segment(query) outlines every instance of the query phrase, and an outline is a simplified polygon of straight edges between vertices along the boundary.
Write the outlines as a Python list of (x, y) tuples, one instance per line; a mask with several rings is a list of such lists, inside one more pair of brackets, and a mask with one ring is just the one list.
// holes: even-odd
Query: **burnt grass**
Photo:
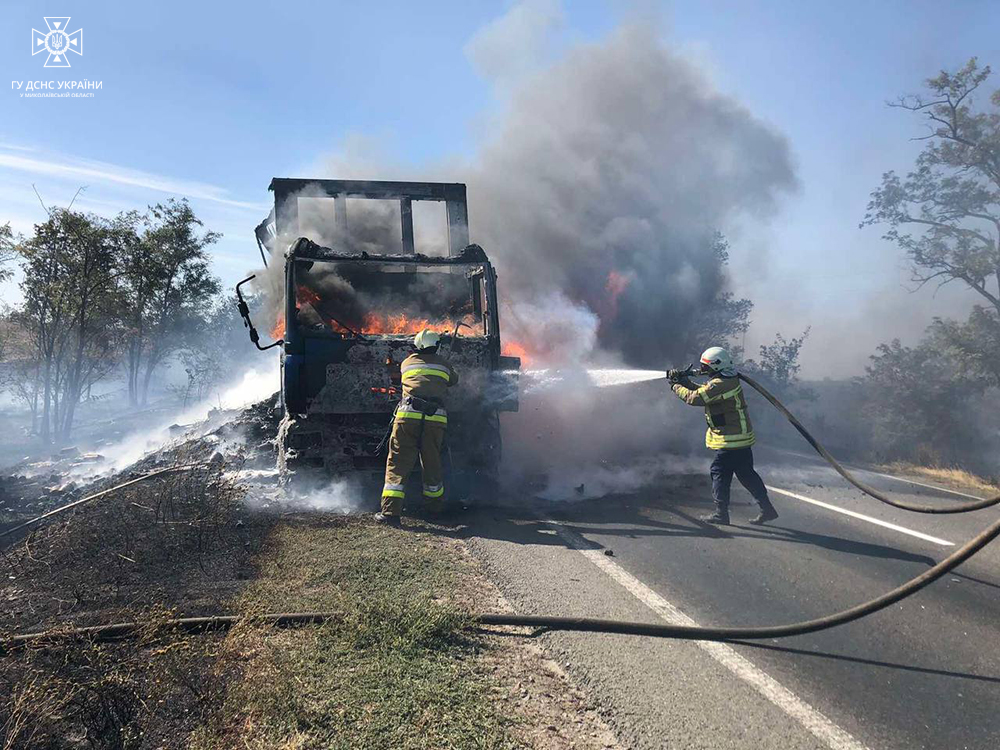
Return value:
[[(242, 465), (248, 468), (274, 468), (274, 441), (278, 425), (278, 418), (273, 398), (268, 398), (241, 410), (211, 410), (204, 420), (186, 425), (174, 425), (169, 428), (171, 442), (154, 450), (129, 467), (128, 471), (109, 478), (100, 478), (104, 456), (97, 452), (83, 453), (75, 446), (60, 448), (51, 446), (45, 451), (38, 450), (14, 464), (0, 468), (0, 532), (41, 514), (138, 474), (173, 464), (209, 460), (216, 452), (223, 451), (229, 457), (238, 456)], [(0, 435), (0, 450), (4, 439), (9, 440), (9, 436)], [(0, 539), (0, 549), (10, 541)], [(85, 438), (82, 443), (86, 447), (88, 442)]]
[[(0, 639), (19, 633), (133, 620), (150, 626), (136, 640), (101, 644), (84, 642), (30, 649), (0, 657), (0, 694), (8, 697), (0, 705), (0, 749), (101, 748), (128, 750), (184, 747), (186, 738), (217, 705), (229, 679), (227, 670), (213, 669), (221, 636), (153, 636), (156, 624), (166, 618), (221, 613), (254, 574), (254, 560), (274, 519), (244, 509), (241, 489), (226, 477), (224, 462), (197, 444), (158, 457), (158, 463), (203, 463), (195, 470), (161, 476), (117, 491), (57, 517), (49, 524), (7, 545), (0, 560), (0, 591), (4, 604), (0, 614)], [(86, 490), (95, 492), (156, 468), (154, 461)]]

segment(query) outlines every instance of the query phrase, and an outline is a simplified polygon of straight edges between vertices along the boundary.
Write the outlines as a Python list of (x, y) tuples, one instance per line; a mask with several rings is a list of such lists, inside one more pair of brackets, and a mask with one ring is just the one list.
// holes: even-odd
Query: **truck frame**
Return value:
[[(316, 469), (333, 476), (356, 472), (380, 477), (385, 458), (379, 448), (401, 394), (399, 363), (412, 351), (412, 336), (426, 326), (444, 334), (441, 352), (460, 373), (460, 383), (448, 397), (449, 422), (447, 459), (449, 491), (467, 499), (491, 499), (496, 493), (502, 449), (499, 412), (517, 410), (517, 385), (520, 359), (502, 355), (496, 271), (482, 247), (469, 243), (466, 189), (464, 184), (335, 180), (273, 179), (270, 185), (275, 204), (271, 214), (255, 231), (265, 262), (283, 262), (283, 292), (281, 322), (281, 404), (284, 414), (278, 436), (279, 464), (287, 474)], [(332, 199), (334, 226), (348, 228), (348, 199), (398, 200), (400, 221), (400, 252), (352, 252), (350, 248), (326, 247), (300, 234), (299, 197)], [(447, 256), (415, 253), (412, 204), (419, 200), (445, 202), (447, 220)]]

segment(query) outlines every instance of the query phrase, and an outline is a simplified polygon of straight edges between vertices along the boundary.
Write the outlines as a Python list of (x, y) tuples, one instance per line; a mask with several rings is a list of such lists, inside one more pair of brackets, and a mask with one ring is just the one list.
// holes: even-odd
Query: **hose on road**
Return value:
[[(616, 633), (671, 638), (720, 641), (733, 640), (756, 640), (796, 636), (828, 629), (854, 621), (879, 611), (910, 596), (946, 574), (981, 550), (1000, 534), (1000, 520), (997, 520), (950, 555), (920, 575), (881, 596), (843, 611), (816, 619), (783, 625), (755, 627), (708, 627), (638, 623), (602, 619), (507, 615), (490, 615), (479, 620), (484, 624), (517, 625), (563, 630)], [(949, 514), (971, 512), (1000, 504), (1000, 496), (949, 506), (934, 506), (894, 500), (859, 480), (836, 460), (809, 432), (781, 401), (752, 378), (741, 373), (738, 377), (759, 393), (787, 419), (815, 450), (822, 457), (849, 483), (867, 495), (890, 506), (913, 512), (932, 514)]]
[[(624, 621), (581, 617), (537, 616), (499, 613), (474, 615), (472, 621), (473, 626), (517, 626), (568, 631), (597, 632), (707, 641), (757, 640), (796, 636), (828, 629), (854, 621), (879, 611), (910, 596), (946, 574), (975, 554), (1000, 534), (1000, 519), (949, 556), (920, 575), (881, 596), (846, 610), (820, 618), (784, 625), (753, 627), (707, 627)], [(191, 634), (229, 629), (244, 620), (280, 627), (322, 623), (339, 619), (342, 614), (330, 612), (279, 613), (248, 617), (231, 615), (187, 618), (164, 621), (155, 628), (158, 633), (175, 632)], [(79, 640), (110, 641), (132, 638), (143, 632), (150, 634), (149, 626), (133, 622), (19, 635), (0, 641), (0, 657), (26, 647), (38, 647)]]
[(614, 633), (683, 639), (719, 641), (736, 640), (756, 640), (796, 636), (828, 629), (854, 621), (879, 611), (910, 596), (944, 575), (974, 555), (1000, 534), (1000, 519), (946, 558), (923, 573), (881, 596), (843, 611), (815, 619), (783, 625), (752, 627), (709, 627), (630, 622), (602, 619), (509, 615), (500, 614), (484, 616), (478, 619), (483, 624), (528, 626), (548, 629)]
[[(596, 632), (666, 638), (711, 641), (758, 640), (796, 636), (825, 630), (855, 621), (884, 609), (916, 593), (975, 555), (1000, 534), (1000, 520), (997, 520), (950, 555), (921, 574), (879, 597), (831, 615), (790, 624), (752, 627), (709, 627), (622, 621), (596, 618), (522, 615), (497, 613), (473, 615), (473, 626), (517, 626), (568, 631)], [(982, 509), (1000, 503), (1000, 497), (943, 508), (894, 501), (856, 479), (823, 448), (780, 401), (752, 379), (741, 374), (740, 378), (756, 390), (783, 414), (823, 458), (848, 481), (864, 493), (893, 507), (924, 513), (959, 513)], [(132, 622), (18, 635), (0, 641), (0, 656), (22, 648), (83, 639), (106, 641), (134, 637), (145, 630), (142, 624)], [(157, 625), (157, 631), (168, 632), (197, 633), (230, 628), (244, 619), (240, 616), (227, 615), (170, 620)], [(341, 617), (339, 613), (278, 613), (252, 617), (253, 621), (280, 627), (326, 622)], [(36, 521), (119, 488), (115, 487), (42, 516)], [(154, 476), (162, 471), (139, 478), (119, 487)]]
[(836, 460), (808, 431), (794, 415), (772, 394), (752, 378), (741, 373), (738, 377), (759, 393), (787, 419), (821, 457), (849, 483), (865, 494), (887, 505), (909, 511), (928, 514), (951, 514), (975, 511), (1000, 504), (1000, 495), (971, 502), (945, 506), (933, 506), (894, 500), (859, 480)]

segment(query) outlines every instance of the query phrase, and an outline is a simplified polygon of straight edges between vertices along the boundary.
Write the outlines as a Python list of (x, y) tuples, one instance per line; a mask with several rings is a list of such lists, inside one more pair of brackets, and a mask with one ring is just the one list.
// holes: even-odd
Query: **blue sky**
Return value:
[[(497, 91), (477, 73), (464, 51), (469, 38), (512, 6), (497, 2), (207, 2), (131, 3), (96, 0), (44, 0), (0, 5), (0, 66), (7, 81), (96, 80), (104, 83), (93, 99), (24, 99), (6, 83), (0, 97), (0, 218), (24, 232), (43, 217), (32, 183), (47, 202), (65, 205), (81, 184), (88, 188), (76, 205), (105, 215), (179, 195), (188, 196), (208, 226), (225, 234), (215, 251), (217, 272), (229, 283), (254, 264), (252, 229), (266, 211), (271, 176), (300, 176), (360, 135), (411, 171), (474, 153), (480, 128), (496, 104)], [(802, 187), (769, 224), (732, 237), (735, 288), (757, 302), (756, 324), (746, 343), (769, 339), (777, 329), (792, 335), (811, 325), (813, 354), (803, 354), (810, 374), (856, 372), (875, 343), (897, 333), (912, 339), (933, 314), (960, 312), (972, 299), (958, 291), (911, 295), (903, 289), (907, 274), (897, 250), (880, 240), (878, 230), (857, 230), (868, 194), (887, 168), (906, 169), (918, 147), (906, 138), (919, 133), (918, 122), (884, 104), (896, 94), (918, 90), (922, 79), (977, 54), (984, 63), (1000, 64), (1000, 4), (993, 2), (729, 2), (711, 1), (661, 3), (563, 2), (556, 53), (579, 40), (598, 40), (635, 14), (659, 18), (664, 43), (703, 64), (716, 84), (789, 139)], [(44, 15), (70, 15), (69, 31), (83, 28), (84, 56), (71, 56), (72, 69), (43, 69), (43, 55), (29, 55), (31, 28), (45, 30)], [(831, 346), (849, 338), (844, 357), (832, 364), (827, 356)], [(0, 289), (7, 299), (16, 293), (10, 285)]]

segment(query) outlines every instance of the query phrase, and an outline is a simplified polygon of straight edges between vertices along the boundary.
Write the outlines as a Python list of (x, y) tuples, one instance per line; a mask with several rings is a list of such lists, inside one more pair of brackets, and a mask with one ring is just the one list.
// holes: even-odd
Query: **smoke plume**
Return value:
[[(559, 366), (606, 361), (661, 368), (690, 354), (685, 330), (727, 291), (726, 270), (713, 250), (713, 237), (747, 217), (764, 220), (773, 214), (782, 195), (797, 186), (786, 139), (756, 118), (739, 102), (718, 92), (699, 67), (663, 46), (652, 29), (629, 24), (601, 41), (574, 46), (555, 62), (496, 84), (506, 101), (479, 153), (462, 177), (469, 185), (471, 233), (497, 263), (505, 300), (503, 330), (536, 356), (531, 363)], [(546, 494), (583, 497), (615, 487), (625, 490), (649, 472), (633, 472), (645, 456), (689, 450), (702, 433), (702, 417), (669, 397), (663, 381), (598, 390), (586, 375), (521, 394), (521, 413), (504, 418), (505, 476), (514, 487), (526, 480), (544, 482)], [(511, 49), (523, 48), (524, 23), (507, 24), (502, 20), (474, 40), (467, 51), (483, 71), (496, 70), (505, 27), (512, 37)], [(552, 25), (552, 15), (540, 14), (540, 23)]]
[(582, 313), (596, 318), (596, 341), (602, 349), (621, 353), (629, 364), (657, 366), (682, 356), (671, 333), (714, 302), (726, 284), (725, 274), (711, 248), (713, 234), (745, 215), (769, 216), (781, 194), (796, 187), (787, 142), (732, 98), (721, 95), (694, 65), (663, 47), (651, 30), (630, 25), (604, 41), (578, 46), (557, 63), (525, 78), (511, 94), (506, 109), (467, 176), (473, 236), (492, 254), (503, 274), (503, 294), (516, 306), (547, 307), (544, 336), (535, 336), (533, 315), (513, 315), (517, 338), (546, 342), (556, 324), (577, 330)]
[[(628, 24), (601, 41), (576, 45), (552, 62), (526, 71), (524, 62), (559, 22), (558, 6), (551, 2), (518, 4), (470, 41), (466, 53), (481, 71), (492, 76), (501, 105), (473, 158), (418, 171), (347, 150), (329, 158), (321, 170), (326, 177), (462, 181), (469, 187), (471, 239), (484, 247), (500, 271), (505, 335), (535, 355), (532, 364), (566, 365), (611, 355), (633, 365), (660, 366), (689, 354), (676, 332), (710, 308), (727, 287), (726, 271), (713, 249), (713, 237), (747, 217), (771, 217), (781, 196), (797, 187), (787, 141), (731, 97), (719, 93), (697, 65), (665, 47), (651, 28)], [(350, 237), (337, 236), (329, 213), (301, 214), (302, 232), (318, 241), (363, 246), (384, 241), (390, 252), (399, 246), (398, 211), (358, 203), (350, 208)], [(498, 62), (507, 50), (518, 55), (516, 75)], [(443, 235), (431, 239), (431, 252), (443, 248)]]

